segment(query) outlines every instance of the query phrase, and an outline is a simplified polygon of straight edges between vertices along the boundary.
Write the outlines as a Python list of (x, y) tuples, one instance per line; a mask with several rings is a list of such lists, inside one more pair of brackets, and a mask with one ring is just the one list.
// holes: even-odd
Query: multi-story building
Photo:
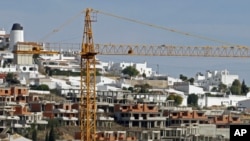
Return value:
[(121, 63), (115, 63), (111, 66), (110, 71), (111, 72), (115, 73), (113, 74), (118, 74), (118, 75), (122, 74), (122, 72), (121, 74), (122, 70), (129, 66), (135, 67), (139, 72), (139, 74), (142, 74), (140, 75), (145, 74), (147, 76), (151, 76), (153, 73), (152, 68), (148, 68), (147, 66), (147, 62), (141, 63), (131, 63), (133, 62), (127, 63), (123, 62)]
[[(171, 126), (190, 125), (193, 124), (199, 125), (197, 124), (206, 124), (210, 123), (210, 122), (205, 114), (206, 112), (207, 111), (197, 110), (193, 111), (185, 110), (184, 111), (165, 111), (165, 116), (169, 117), (168, 125)], [(167, 113), (169, 112), (169, 116)]]
[(240, 116), (234, 115), (229, 114), (229, 115), (213, 116), (209, 115), (211, 116), (208, 116), (208, 119), (210, 119), (211, 123), (216, 125), (217, 128), (228, 128), (231, 126), (229, 125), (237, 124), (241, 124), (243, 123), (241, 119), (240, 120)]
[(147, 103), (125, 103), (123, 104), (115, 104), (114, 107), (114, 113), (117, 121), (123, 125), (129, 127), (149, 128), (161, 128), (165, 127), (165, 125), (166, 117), (163, 117), (163, 113), (159, 111), (158, 106), (154, 103), (155, 104)]
[(186, 94), (195, 94), (200, 95), (205, 93), (205, 92), (202, 87), (192, 85), (188, 82), (175, 82), (173, 86), (174, 89), (177, 90), (184, 92)]
[(0, 110), (1, 116), (1, 124), (0, 122), (2, 128), (9, 128), (12, 130), (16, 129), (20, 129), (22, 131), (21, 129), (26, 128), (30, 128), (30, 124), (36, 123), (37, 124), (46, 125), (48, 121), (44, 121), (43, 118), (42, 113), (34, 112), (30, 111), (30, 106), (29, 108), (28, 102), (32, 99), (29, 94), (29, 90), (27, 87), (21, 86), (12, 86), (8, 87), (1, 87), (0, 90), (0, 100), (1, 106)]
[(9, 41), (10, 35), (5, 33), (7, 32), (3, 29), (0, 29), (0, 49), (5, 49), (9, 46), (9, 42), (10, 40)]
[(194, 125), (190, 124), (192, 125), (186, 126), (187, 125), (170, 127), (163, 129), (165, 130), (161, 130), (161, 140), (166, 141), (208, 141), (229, 141), (229, 128), (225, 129), (220, 129), (216, 128), (216, 126), (212, 124), (204, 124)]
[(78, 110), (76, 105), (75, 107), (75, 104), (68, 101), (65, 101), (61, 103), (57, 103), (53, 101), (44, 101), (42, 102), (30, 103), (30, 107), (31, 111), (38, 111), (38, 112), (42, 111), (43, 113), (44, 118), (51, 119), (58, 119), (60, 124), (63, 125), (77, 125), (78, 119)]
[(228, 87), (232, 85), (233, 82), (236, 78), (238, 81), (239, 77), (238, 75), (234, 75), (230, 74), (228, 70), (223, 70), (221, 71), (207, 71), (205, 75), (201, 74), (202, 73), (197, 73), (194, 79), (195, 79), (195, 84), (204, 88), (206, 89), (204, 90), (210, 91), (213, 87), (217, 87), (220, 83), (222, 83), (228, 86)]

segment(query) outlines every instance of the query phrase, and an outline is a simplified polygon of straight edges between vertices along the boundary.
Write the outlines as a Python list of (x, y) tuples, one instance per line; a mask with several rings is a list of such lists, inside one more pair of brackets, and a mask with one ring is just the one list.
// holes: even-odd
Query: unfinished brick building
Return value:
[(151, 128), (161, 128), (165, 127), (165, 125), (166, 117), (163, 117), (163, 113), (159, 111), (159, 110), (156, 104), (144, 103), (137, 103), (135, 104), (127, 103), (125, 104), (115, 104), (114, 107), (114, 113), (117, 121), (121, 123), (123, 125), (128, 127)]

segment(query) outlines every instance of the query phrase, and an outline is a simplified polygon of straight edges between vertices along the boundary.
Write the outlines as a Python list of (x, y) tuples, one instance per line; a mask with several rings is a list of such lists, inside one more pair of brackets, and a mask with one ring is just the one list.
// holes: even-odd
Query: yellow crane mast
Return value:
[[(95, 86), (96, 78), (95, 57), (96, 53), (94, 47), (92, 30), (91, 23), (92, 21), (90, 15), (91, 9), (86, 9), (85, 21), (84, 30), (81, 53), (81, 65), (80, 63), (81, 68), (80, 89), (80, 97), (81, 95), (79, 107), (80, 113), (80, 128), (81, 140), (84, 141), (95, 141), (96, 139), (96, 111), (97, 107), (96, 102), (96, 84)], [(85, 78), (84, 80), (84, 76), (85, 74)]]

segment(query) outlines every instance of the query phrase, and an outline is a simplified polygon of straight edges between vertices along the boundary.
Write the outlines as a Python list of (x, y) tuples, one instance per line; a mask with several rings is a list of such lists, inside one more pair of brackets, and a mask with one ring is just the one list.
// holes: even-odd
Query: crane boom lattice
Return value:
[[(250, 58), (250, 48), (246, 46), (183, 46), (165, 45), (161, 45), (135, 44), (95, 44), (95, 52), (97, 52), (99, 56), (100, 55), (128, 55), (128, 54), (140, 56), (183, 56), (204, 57), (223, 57), (244, 58)], [(46, 47), (56, 50), (60, 48), (70, 49), (72, 51), (79, 52), (80, 44), (78, 43), (45, 43)]]

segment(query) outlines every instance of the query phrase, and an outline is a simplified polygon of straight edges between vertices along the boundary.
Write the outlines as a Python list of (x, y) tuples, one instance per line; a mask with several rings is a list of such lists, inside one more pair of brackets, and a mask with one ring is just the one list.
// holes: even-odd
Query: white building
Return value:
[[(227, 107), (230, 106), (237, 106), (241, 103), (238, 102), (246, 100), (250, 98), (250, 94), (249, 94), (245, 96), (235, 95), (230, 95), (223, 97), (206, 97), (204, 96), (199, 98), (198, 103), (199, 106), (202, 107), (207, 106), (205, 107), (216, 106), (223, 106), (223, 105)], [(241, 102), (242, 104), (245, 102)]]
[(4, 29), (0, 29), (0, 49), (3, 49), (8, 47), (9, 45), (9, 34), (6, 34), (6, 31)]
[(129, 62), (131, 63), (120, 62), (122, 63), (115, 63), (111, 66), (110, 71), (114, 73), (119, 75), (122, 74), (122, 72), (121, 74), (122, 70), (129, 66), (135, 67), (139, 72), (140, 75), (144, 74), (143, 73), (147, 76), (151, 76), (152, 74), (152, 68), (148, 68), (147, 66), (147, 62), (141, 63), (135, 63)]
[(196, 79), (195, 80), (194, 84), (202, 87), (209, 91), (214, 87), (216, 87), (221, 83), (222, 83), (228, 86), (228, 87), (231, 86), (234, 80), (239, 79), (239, 77), (238, 75), (234, 75), (230, 74), (228, 70), (224, 70), (220, 71), (207, 71), (205, 75), (201, 74), (202, 73), (197, 73), (194, 79)]
[(248, 110), (250, 109), (250, 98), (247, 99), (239, 101), (238, 102), (237, 107)]
[(168, 86), (173, 86), (175, 82), (182, 82), (182, 80), (178, 78), (174, 78), (169, 76), (167, 76)]
[(191, 86), (189, 82), (175, 82), (173, 88), (180, 91), (184, 92), (186, 94), (196, 94), (200, 95), (205, 93), (203, 89), (203, 88), (196, 86), (192, 85)]

